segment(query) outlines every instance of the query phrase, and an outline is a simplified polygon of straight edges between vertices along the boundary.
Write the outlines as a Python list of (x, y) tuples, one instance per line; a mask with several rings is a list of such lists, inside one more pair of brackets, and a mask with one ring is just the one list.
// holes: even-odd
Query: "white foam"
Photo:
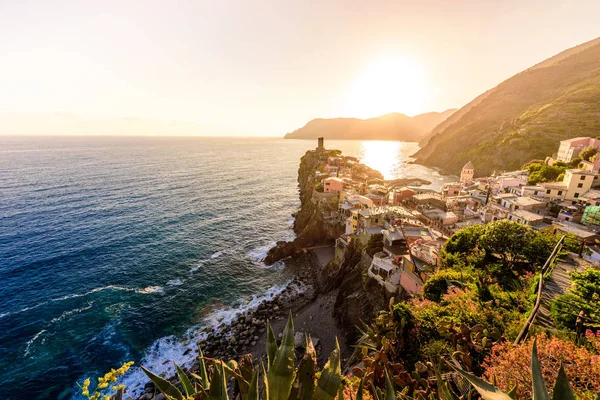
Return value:
[(134, 292), (140, 294), (163, 293), (163, 288), (159, 286), (150, 286), (142, 289), (136, 288), (132, 288), (124, 287), (113, 285), (108, 285), (108, 286), (96, 288), (84, 293), (68, 295), (42, 302), (32, 306), (25, 307), (17, 311), (13, 312), (7, 312), (0, 315), (0, 319), (13, 314), (17, 314), (39, 308), (50, 303), (54, 302), (58, 302), (71, 299), (83, 297), (99, 292), (106, 290), (112, 290)]
[(185, 282), (181, 279), (172, 279), (174, 280), (169, 280), (167, 283), (167, 285), (172, 286), (179, 286), (183, 284)]
[(202, 267), (205, 261), (206, 260), (201, 260), (203, 261), (199, 261), (197, 265), (189, 269), (190, 273), (193, 273)]
[(44, 329), (42, 329), (42, 330), (35, 334), (32, 339), (29, 340), (26, 344), (26, 348), (24, 354), (24, 356), (28, 356), (29, 354), (30, 348), (33, 343), (44, 333), (47, 331)]
[(226, 250), (222, 250), (218, 251), (214, 253), (210, 256), (211, 259), (215, 259), (221, 256)]
[(129, 389), (128, 395), (135, 398), (143, 392), (143, 385), (135, 386), (149, 380), (138, 365), (142, 365), (157, 374), (164, 374), (168, 377), (175, 373), (173, 364), (173, 360), (180, 366), (189, 367), (193, 364), (197, 356), (196, 342), (206, 337), (206, 332), (201, 332), (199, 328), (212, 327), (218, 332), (220, 325), (229, 326), (239, 315), (257, 308), (263, 301), (272, 299), (283, 291), (289, 285), (290, 281), (282, 285), (273, 287), (260, 296), (253, 296), (249, 301), (242, 305), (218, 310), (209, 315), (201, 326), (195, 326), (187, 330), (185, 334), (180, 338), (172, 335), (158, 339), (147, 349), (140, 363), (130, 369), (128, 373), (120, 379), (120, 383), (125, 384)]

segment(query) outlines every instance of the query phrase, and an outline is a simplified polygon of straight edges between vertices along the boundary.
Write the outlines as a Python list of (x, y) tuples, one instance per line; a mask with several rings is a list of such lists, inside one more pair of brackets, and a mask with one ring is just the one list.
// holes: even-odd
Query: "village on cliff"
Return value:
[[(465, 227), (506, 219), (528, 225), (531, 229), (573, 234), (581, 241), (581, 251), (586, 247), (584, 257), (591, 261), (600, 261), (600, 247), (596, 246), (600, 224), (600, 157), (591, 161), (579, 161), (576, 168), (566, 169), (561, 181), (540, 183), (536, 185), (528, 185), (530, 171), (526, 169), (476, 178), (473, 164), (469, 161), (462, 169), (459, 181), (444, 184), (440, 191), (429, 188), (418, 179), (386, 181), (364, 173), (365, 166), (355, 157), (344, 156), (337, 150), (325, 150), (324, 141), (320, 137), (316, 151), (322, 155), (323, 163), (314, 173), (315, 188), (312, 194), (312, 202), (328, 206), (322, 217), (331, 227), (345, 231), (337, 238), (335, 247), (336, 257), (342, 256), (353, 240), (365, 245), (376, 235), (382, 235), (383, 251), (375, 253), (367, 273), (392, 295), (402, 293), (412, 294), (420, 293), (429, 276), (435, 272), (439, 251), (451, 235)], [(600, 149), (600, 140), (586, 137), (561, 141), (556, 155), (547, 158), (544, 163), (552, 165), (558, 162), (565, 164), (572, 163), (584, 149)]]

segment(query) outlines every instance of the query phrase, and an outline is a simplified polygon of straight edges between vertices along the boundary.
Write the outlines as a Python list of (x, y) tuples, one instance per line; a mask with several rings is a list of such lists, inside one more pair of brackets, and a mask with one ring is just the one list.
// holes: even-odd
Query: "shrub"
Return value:
[[(536, 337), (539, 352), (542, 374), (549, 386), (553, 386), (562, 362), (575, 394), (581, 398), (595, 398), (594, 392), (600, 391), (600, 357), (594, 355), (585, 348), (577, 346), (572, 342), (541, 334)], [(499, 388), (503, 390), (509, 390), (516, 385), (519, 398), (532, 398), (531, 361), (532, 341), (514, 346), (507, 342), (495, 345), (492, 349), (491, 355), (484, 361), (484, 378), (496, 381)]]

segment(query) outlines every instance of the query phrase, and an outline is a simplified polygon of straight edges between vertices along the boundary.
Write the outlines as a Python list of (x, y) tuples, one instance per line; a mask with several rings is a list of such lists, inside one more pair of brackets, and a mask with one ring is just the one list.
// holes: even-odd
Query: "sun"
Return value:
[(362, 118), (369, 118), (392, 112), (399, 112), (409, 115), (413, 115), (427, 111), (428, 99), (430, 91), (425, 77), (424, 70), (418, 62), (406, 56), (388, 56), (373, 61), (366, 65), (356, 78), (348, 93), (346, 111), (351, 116)]

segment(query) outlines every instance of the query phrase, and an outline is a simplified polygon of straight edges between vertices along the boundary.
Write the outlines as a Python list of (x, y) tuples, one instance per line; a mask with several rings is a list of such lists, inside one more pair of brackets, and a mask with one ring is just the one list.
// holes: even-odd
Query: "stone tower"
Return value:
[(319, 137), (318, 140), (318, 145), (317, 149), (319, 150), (323, 150), (324, 148), (324, 139), (323, 137)]
[(474, 175), (474, 167), (471, 161), (469, 161), (462, 169), (460, 177), (460, 183), (464, 184), (468, 184), (472, 183)]

